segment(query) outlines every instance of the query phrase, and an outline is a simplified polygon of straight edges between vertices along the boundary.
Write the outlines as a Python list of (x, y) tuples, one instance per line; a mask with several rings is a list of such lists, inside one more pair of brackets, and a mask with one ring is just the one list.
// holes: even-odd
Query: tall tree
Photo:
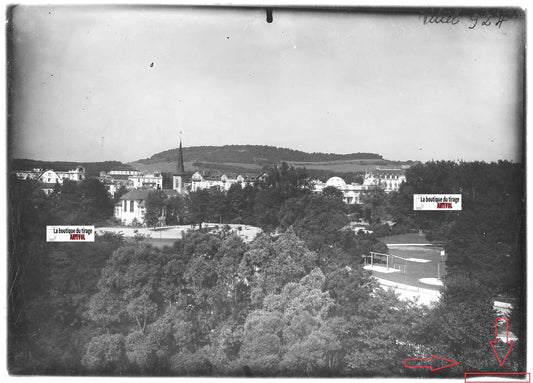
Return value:
[(268, 295), (263, 302), (262, 308), (249, 314), (244, 325), (243, 344), (241, 348), (241, 363), (248, 366), (254, 375), (294, 375), (307, 376), (321, 373), (335, 365), (335, 355), (341, 346), (336, 334), (337, 323), (329, 318), (329, 311), (333, 303), (328, 293), (321, 292), (325, 278), (320, 269), (316, 268), (297, 283), (291, 282), (285, 285), (280, 293)]
[(167, 201), (168, 197), (163, 191), (159, 190), (154, 190), (149, 193), (145, 201), (145, 206), (146, 210), (145, 215), (145, 221), (148, 226), (156, 227), (159, 224), (165, 222), (167, 211)]

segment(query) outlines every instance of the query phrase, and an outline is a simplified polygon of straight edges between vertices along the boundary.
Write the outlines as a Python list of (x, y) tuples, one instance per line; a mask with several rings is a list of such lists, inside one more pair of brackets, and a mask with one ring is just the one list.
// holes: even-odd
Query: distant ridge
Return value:
[[(196, 170), (206, 175), (217, 176), (224, 174), (228, 175), (256, 175), (273, 165), (277, 165), (284, 161), (295, 167), (305, 167), (309, 175), (314, 178), (325, 179), (334, 175), (342, 176), (346, 181), (359, 179), (364, 172), (376, 170), (376, 166), (387, 166), (398, 167), (403, 164), (411, 163), (412, 161), (402, 162), (383, 159), (382, 155), (374, 153), (356, 152), (347, 154), (325, 153), (316, 152), (310, 153), (298, 150), (264, 145), (226, 145), (222, 146), (196, 146), (183, 148), (185, 171), (191, 174)], [(148, 158), (142, 159), (129, 164), (134, 168), (146, 172), (160, 171), (165, 173), (172, 174), (176, 172), (178, 148), (157, 153)]]
[[(220, 163), (255, 164), (260, 166), (279, 163), (283, 161), (290, 162), (324, 162), (344, 160), (374, 159), (379, 160), (384, 159), (381, 155), (374, 153), (361, 153), (361, 152), (346, 154), (324, 153), (317, 152), (309, 153), (297, 150), (264, 145), (225, 145), (223, 146), (202, 146), (184, 147), (183, 149), (185, 160), (191, 162)], [(154, 154), (149, 158), (139, 160), (135, 163), (147, 164), (158, 162), (176, 162), (178, 157), (178, 149), (176, 148)]]

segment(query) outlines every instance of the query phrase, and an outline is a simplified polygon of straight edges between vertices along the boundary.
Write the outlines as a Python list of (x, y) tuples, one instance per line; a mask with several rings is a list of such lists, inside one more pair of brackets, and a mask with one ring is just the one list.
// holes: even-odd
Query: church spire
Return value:
[(181, 132), (180, 130), (180, 140), (178, 157), (177, 166), (177, 175), (185, 175), (184, 164), (182, 147)]

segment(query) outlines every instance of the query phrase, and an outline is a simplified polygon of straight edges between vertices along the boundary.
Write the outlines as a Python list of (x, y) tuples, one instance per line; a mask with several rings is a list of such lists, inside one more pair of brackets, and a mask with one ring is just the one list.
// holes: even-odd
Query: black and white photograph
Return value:
[(390, 7), (258, 5), (66, 5), (14, 4), (6, 6), (7, 214), (7, 373), (12, 376), (316, 378), (443, 378), (466, 382), (531, 382), (527, 361), (526, 173), (526, 11), (518, 7)]

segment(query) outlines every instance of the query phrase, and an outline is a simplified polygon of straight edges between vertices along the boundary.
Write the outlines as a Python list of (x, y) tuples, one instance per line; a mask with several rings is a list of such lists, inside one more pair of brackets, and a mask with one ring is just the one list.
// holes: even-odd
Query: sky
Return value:
[(521, 160), (523, 113), (523, 20), (511, 19), (496, 27), (497, 16), (490, 19), (490, 25), (475, 24), (468, 16), (459, 16), (455, 25), (426, 23), (419, 13), (408, 14), (274, 10), (272, 23), (266, 23), (265, 10), (173, 7), (69, 6), (22, 6), (13, 9), (11, 23), (13, 30), (9, 60), (12, 70), (10, 77), (8, 141), (13, 158), (88, 162), (109, 160), (134, 161), (178, 146), (180, 130), (184, 146), (243, 144), (271, 145), (312, 152), (344, 153), (373, 152), (392, 160)]

